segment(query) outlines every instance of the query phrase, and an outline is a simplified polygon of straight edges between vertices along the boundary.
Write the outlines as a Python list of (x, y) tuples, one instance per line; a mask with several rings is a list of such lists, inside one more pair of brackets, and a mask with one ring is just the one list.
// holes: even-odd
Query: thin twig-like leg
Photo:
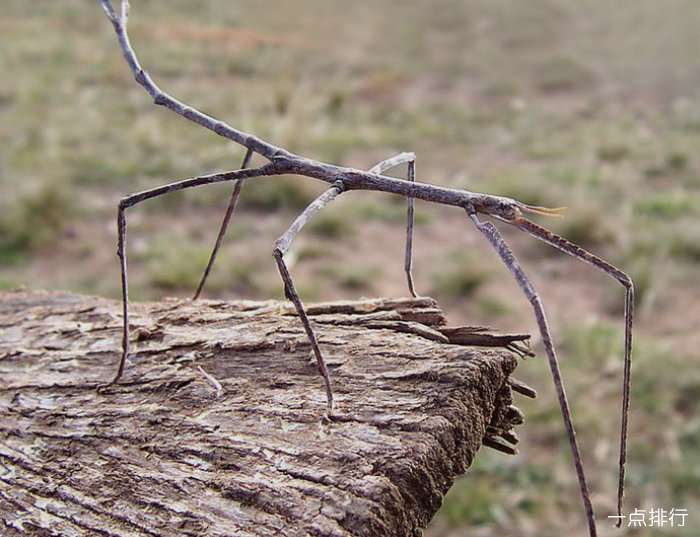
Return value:
[(283, 258), (291, 243), (302, 228), (317, 212), (343, 192), (343, 184), (339, 182), (332, 186), (312, 202), (294, 221), (287, 231), (276, 241), (273, 253), (284, 284), (284, 290), (286, 298), (292, 301), (303, 325), (316, 359), (319, 372), (323, 378), (327, 399), (327, 409), (329, 417), (333, 409), (333, 396), (329, 373), (316, 337), (302, 303), (293, 283), (291, 276)]
[(473, 208), (466, 206), (467, 212), (478, 229), (489, 241), (516, 280), (519, 286), (530, 302), (533, 308), (553, 378), (560, 408), (568, 438), (579, 483), (582, 499), (588, 522), (590, 537), (595, 537), (597, 533), (594, 517), (593, 507), (584, 472), (581, 456), (576, 437), (568, 401), (564, 388), (552, 339), (541, 300), (510, 249), (495, 226), (489, 222), (481, 222)]
[[(418, 297), (415, 288), (412, 273), (412, 258), (413, 240), (414, 218), (414, 198), (407, 195), (407, 222), (406, 235), (405, 258), (405, 270), (409, 291), (414, 298)], [(380, 174), (389, 169), (400, 164), (407, 163), (407, 180), (411, 182), (415, 182), (415, 154), (411, 152), (405, 152), (379, 163), (370, 169), (369, 172)]]
[[(241, 179), (236, 182), (233, 191), (213, 249), (198, 286), (192, 300), (197, 300), (201, 293), (215, 260), (232, 215), (237, 203), (245, 179)], [(248, 149), (242, 162), (241, 169), (247, 168), (254, 153), (252, 149)]]
[(416, 155), (412, 152), (404, 152), (387, 159), (386, 159), (378, 163), (368, 170), (369, 173), (376, 174), (382, 174), (390, 169), (403, 164), (409, 163), (416, 160)]
[[(630, 394), (632, 334), (634, 303), (634, 290), (632, 280), (627, 274), (591, 253), (565, 239), (523, 218), (520, 218), (510, 222), (518, 228), (564, 252), (597, 268), (618, 280), (626, 288), (625, 307), (624, 363), (623, 372), (623, 387), (618, 480), (618, 516), (622, 515), (625, 475), (625, 465), (626, 461)], [(618, 518), (617, 526), (621, 526), (622, 518)]]
[[(412, 256), (413, 240), (414, 218), (414, 197), (406, 197), (407, 205), (407, 227), (405, 253), (405, 272), (410, 293), (415, 298), (418, 296), (415, 289), (412, 273)], [(411, 160), (408, 164), (407, 179), (412, 182), (415, 182), (415, 160)]]
[(275, 173), (274, 165), (268, 164), (257, 168), (240, 170), (192, 178), (133, 194), (125, 197), (120, 200), (117, 219), (118, 237), (118, 249), (117, 254), (120, 261), (123, 313), (122, 352), (117, 371), (114, 377), (107, 385), (115, 384), (122, 376), (129, 349), (129, 311), (126, 252), (126, 209), (146, 200), (168, 193), (202, 185), (226, 181), (238, 180)]

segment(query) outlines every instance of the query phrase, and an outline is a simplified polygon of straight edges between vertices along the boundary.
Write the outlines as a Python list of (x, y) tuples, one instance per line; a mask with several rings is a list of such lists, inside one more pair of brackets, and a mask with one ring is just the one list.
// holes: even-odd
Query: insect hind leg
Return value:
[[(215, 261), (224, 236), (226, 232), (232, 215), (236, 207), (245, 179), (240, 179), (235, 185), (223, 220), (221, 225), (213, 248), (208, 261), (194, 295), (192, 300), (197, 300), (201, 293), (205, 284), (212, 267)], [(240, 169), (244, 169), (248, 168), (254, 152), (249, 148), (245, 155)]]
[(288, 250), (292, 242), (304, 226), (316, 213), (341, 194), (344, 189), (341, 183), (336, 183), (318, 197), (298, 216), (287, 230), (275, 243), (273, 254), (284, 284), (285, 297), (293, 303), (303, 326), (315, 357), (318, 369), (323, 379), (327, 402), (327, 411), (329, 418), (333, 410), (333, 393), (328, 369), (317, 339), (301, 300), (297, 292), (287, 266), (284, 260), (284, 255)]

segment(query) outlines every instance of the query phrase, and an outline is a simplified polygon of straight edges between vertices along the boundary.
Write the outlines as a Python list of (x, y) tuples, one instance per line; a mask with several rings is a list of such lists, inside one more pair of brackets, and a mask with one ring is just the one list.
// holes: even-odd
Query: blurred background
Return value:
[[(616, 264), (634, 276), (638, 299), (635, 338), (627, 509), (688, 509), (685, 526), (609, 529), (614, 514), (622, 338), (623, 289), (616, 281), (512, 229), (503, 230), (544, 299), (559, 352), (603, 535), (696, 536), (700, 527), (700, 369), (698, 365), (700, 305), (700, 4), (695, 0), (530, 0), (341, 1), (337, 0), (133, 1), (130, 31), (143, 65), (162, 88), (191, 105), (302, 155), (362, 169), (401, 151), (416, 151), (419, 181), (514, 197), (529, 204), (569, 207), (563, 220), (539, 219), (541, 223)], [(0, 289), (26, 286), (119, 297), (115, 215), (119, 197), (174, 180), (239, 167), (242, 149), (156, 106), (128, 74), (110, 26), (95, 0), (3, 0), (0, 10)], [(541, 354), (520, 365), (516, 375), (540, 391), (537, 401), (517, 401), (527, 416), (518, 457), (482, 451), (469, 473), (454, 486), (426, 536), (541, 536), (585, 533), (584, 517), (548, 369)], [(404, 200), (377, 193), (348, 193), (315, 218), (295, 243), (289, 260), (303, 300), (314, 301), (367, 296), (406, 296), (403, 269)], [(461, 210), (418, 203), (414, 267), (418, 293), (437, 298), (452, 323), (487, 324), (500, 330), (537, 333), (530, 307), (508, 273)], [(129, 214), (130, 295), (137, 301), (192, 294), (209, 254), (232, 186), (218, 185), (169, 195), (135, 207)], [(271, 254), (273, 242), (324, 185), (302, 177), (249, 181), (203, 296), (211, 298), (282, 298), (282, 287)]]

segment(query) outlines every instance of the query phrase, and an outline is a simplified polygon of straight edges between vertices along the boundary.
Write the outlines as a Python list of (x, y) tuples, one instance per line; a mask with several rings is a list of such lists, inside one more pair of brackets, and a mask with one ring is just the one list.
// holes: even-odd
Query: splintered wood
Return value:
[(122, 383), (101, 389), (119, 357), (121, 328), (120, 302), (92, 297), (20, 290), (0, 294), (0, 514), (4, 535), (221, 536), (415, 536), (429, 522), (455, 478), (468, 468), (481, 444), (508, 446), (517, 440), (511, 428), (522, 421), (522, 415), (512, 404), (511, 386), (522, 392), (525, 388), (508, 378), (518, 360), (513, 352), (451, 344), (442, 314), (432, 299), (374, 300), (313, 305), (307, 309), (327, 355), (338, 406), (331, 422), (322, 418), (327, 399), (305, 334), (291, 306), (277, 302), (167, 301), (134, 305), (131, 321), (136, 344)]

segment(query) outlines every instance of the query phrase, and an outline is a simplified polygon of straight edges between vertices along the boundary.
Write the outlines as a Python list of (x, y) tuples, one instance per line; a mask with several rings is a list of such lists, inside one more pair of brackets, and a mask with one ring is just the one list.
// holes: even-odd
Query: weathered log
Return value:
[(121, 384), (97, 389), (113, 375), (120, 347), (120, 304), (110, 299), (20, 290), (0, 294), (0, 531), (3, 535), (122, 536), (416, 536), (431, 518), (456, 477), (465, 472), (482, 443), (505, 445), (521, 415), (513, 409), (509, 376), (516, 364), (515, 354), (504, 350), (471, 348), (449, 342), (442, 314), (432, 299), (368, 300), (308, 306), (331, 369), (337, 409), (332, 419), (324, 418), (326, 397), (305, 336), (292, 307), (284, 303), (167, 300), (133, 305), (134, 350)]

